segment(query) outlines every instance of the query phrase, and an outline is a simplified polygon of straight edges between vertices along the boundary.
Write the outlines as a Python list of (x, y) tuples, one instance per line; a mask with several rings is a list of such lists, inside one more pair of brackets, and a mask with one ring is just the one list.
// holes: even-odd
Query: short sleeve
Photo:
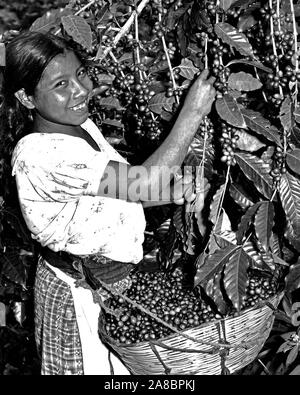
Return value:
[(98, 152), (91, 147), (84, 140), (70, 136), (65, 136), (58, 138), (48, 138), (47, 142), (43, 140), (41, 135), (40, 146), (32, 150), (30, 155), (25, 146), (17, 156), (13, 167), (13, 171), (19, 178), (26, 177), (36, 193), (45, 201), (51, 201), (66, 202), (79, 199), (82, 195), (96, 195), (102, 175), (110, 159), (108, 154), (102, 151)]

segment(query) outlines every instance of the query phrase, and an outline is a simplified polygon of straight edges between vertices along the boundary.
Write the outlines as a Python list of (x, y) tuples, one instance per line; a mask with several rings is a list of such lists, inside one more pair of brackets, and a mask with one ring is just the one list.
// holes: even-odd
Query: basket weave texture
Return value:
[(244, 367), (255, 359), (262, 348), (270, 333), (274, 320), (274, 313), (283, 295), (281, 293), (268, 299), (263, 306), (251, 308), (242, 311), (240, 315), (216, 320), (201, 325), (169, 336), (155, 341), (142, 342), (134, 344), (121, 344), (108, 336), (100, 319), (100, 333), (102, 340), (108, 344), (120, 358), (128, 369), (134, 375), (219, 375), (232, 373)]

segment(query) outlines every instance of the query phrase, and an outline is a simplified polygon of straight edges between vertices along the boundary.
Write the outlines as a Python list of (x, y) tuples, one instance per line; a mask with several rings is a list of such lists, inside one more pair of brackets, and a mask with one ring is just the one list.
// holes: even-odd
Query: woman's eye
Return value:
[(78, 74), (80, 77), (81, 75), (81, 77), (86, 75), (87, 73), (85, 69), (81, 69)]
[(68, 83), (64, 80), (60, 81), (56, 84), (56, 87), (62, 87), (66, 85)]

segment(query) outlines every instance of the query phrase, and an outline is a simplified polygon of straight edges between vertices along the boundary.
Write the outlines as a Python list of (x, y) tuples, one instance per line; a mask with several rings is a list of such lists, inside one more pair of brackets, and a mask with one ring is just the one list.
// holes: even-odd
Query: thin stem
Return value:
[[(293, 0), (290, 0), (291, 13), (292, 15), (293, 21), (293, 25), (294, 45), (295, 62), (295, 66), (296, 76), (299, 69), (298, 51), (297, 44), (297, 25), (295, 16), (295, 12), (294, 7)], [(298, 82), (296, 81), (295, 85), (294, 98), (294, 103), (296, 109), (298, 105), (297, 97), (298, 93)]]
[(124, 24), (119, 32), (115, 37), (112, 44), (104, 49), (103, 53), (101, 56), (101, 60), (103, 60), (107, 55), (116, 45), (123, 36), (128, 32), (135, 20), (135, 16), (136, 14), (140, 14), (145, 7), (149, 2), (151, 0), (142, 0), (136, 9), (132, 13), (125, 24)]
[(205, 69), (208, 69), (208, 58), (207, 54), (208, 46), (208, 37), (206, 33), (205, 37), (204, 46), (205, 65)]
[[(179, 100), (176, 89), (177, 89), (177, 85), (175, 79), (173, 70), (170, 59), (166, 43), (164, 35), (163, 37), (162, 35), (161, 39), (163, 46), (164, 51), (168, 65), (169, 70), (172, 82), (172, 84), (175, 94), (175, 99), (177, 104), (179, 104)], [(160, 23), (162, 20), (162, 16), (160, 12), (158, 17)]]

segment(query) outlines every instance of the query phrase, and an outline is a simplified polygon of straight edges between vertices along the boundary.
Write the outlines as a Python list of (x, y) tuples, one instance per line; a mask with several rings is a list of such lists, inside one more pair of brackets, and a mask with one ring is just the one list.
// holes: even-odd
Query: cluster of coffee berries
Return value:
[(213, 138), (212, 137), (214, 133), (214, 125), (210, 119), (208, 118), (210, 117), (205, 116), (202, 120), (199, 126), (199, 133), (202, 138), (203, 138), (206, 136), (207, 139)]
[(222, 122), (221, 125), (221, 136), (219, 139), (220, 144), (221, 142), (222, 155), (220, 160), (225, 163), (227, 164), (227, 166), (235, 165), (236, 161), (234, 157), (234, 150), (236, 147), (237, 141), (239, 137), (236, 132), (237, 132), (237, 129), (232, 126), (231, 126), (224, 122)]
[(247, 288), (246, 298), (244, 308), (252, 307), (256, 305), (261, 301), (265, 300), (276, 294), (278, 286), (276, 281), (272, 278), (254, 275), (250, 277), (249, 284)]
[(285, 156), (282, 148), (278, 146), (276, 146), (274, 156), (273, 164), (273, 168), (270, 174), (273, 178), (274, 187), (279, 187), (280, 182), (281, 178), (281, 175), (286, 172), (285, 163)]

